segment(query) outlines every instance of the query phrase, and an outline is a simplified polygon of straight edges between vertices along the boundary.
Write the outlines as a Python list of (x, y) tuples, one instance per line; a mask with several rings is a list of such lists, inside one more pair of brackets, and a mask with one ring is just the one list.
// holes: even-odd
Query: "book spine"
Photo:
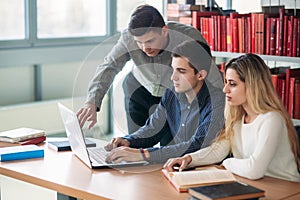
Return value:
[(297, 31), (298, 25), (297, 27), (298, 23), (297, 25), (298, 18), (294, 18), (293, 25), (293, 34), (292, 39), (293, 37), (292, 49), (291, 56), (296, 57), (297, 49), (297, 39), (298, 29)]
[(265, 53), (266, 55), (270, 55), (270, 37), (271, 27), (270, 29), (271, 25), (271, 18), (267, 18), (266, 21), (266, 32), (265, 30), (266, 34), (266, 46), (265, 50), (266, 48)]
[(300, 78), (297, 78), (294, 83), (294, 110), (293, 117), (296, 119), (300, 119)]
[(276, 39), (275, 41), (276, 35), (276, 20), (277, 22), (276, 18), (271, 18), (270, 25), (270, 52), (269, 50), (270, 55), (275, 55), (276, 51)]
[(288, 36), (288, 16), (285, 15), (284, 18), (283, 33), (283, 55), (286, 56), (287, 54), (287, 42), (288, 38), (287, 40)]
[(3, 161), (20, 160), (34, 158), (39, 158), (44, 157), (44, 151), (42, 148), (41, 150), (37, 150), (31, 151), (21, 152), (5, 154), (1, 155), (1, 162)]
[(300, 18), (298, 18), (297, 23), (297, 40), (296, 53), (296, 57), (300, 57)]
[(288, 113), (289, 113), (291, 118), (293, 118), (294, 101), (294, 93), (295, 79), (296, 78), (292, 77), (288, 80), (290, 81), (289, 92), (289, 100), (288, 109)]
[(230, 18), (226, 18), (226, 42), (227, 50), (228, 52), (232, 52), (232, 26)]

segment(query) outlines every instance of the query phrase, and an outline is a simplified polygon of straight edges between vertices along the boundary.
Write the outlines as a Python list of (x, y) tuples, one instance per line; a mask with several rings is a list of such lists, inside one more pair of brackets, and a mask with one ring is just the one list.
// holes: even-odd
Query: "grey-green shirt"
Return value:
[(171, 57), (172, 50), (179, 44), (187, 40), (197, 40), (206, 42), (199, 31), (191, 26), (189, 26), (174, 22), (170, 22), (167, 24), (168, 28), (169, 42), (166, 48), (153, 58), (148, 56), (138, 47), (134, 38), (127, 29), (122, 32), (120, 38), (116, 44), (105, 58), (103, 63), (97, 67), (94, 78), (90, 82), (88, 92), (87, 101), (95, 104), (99, 110), (103, 98), (112, 83), (115, 76), (122, 70), (126, 63), (131, 59), (135, 65), (132, 72), (135, 78), (154, 96), (161, 97), (165, 91), (171, 84), (171, 80), (170, 80), (172, 72), (171, 63), (172, 58)]

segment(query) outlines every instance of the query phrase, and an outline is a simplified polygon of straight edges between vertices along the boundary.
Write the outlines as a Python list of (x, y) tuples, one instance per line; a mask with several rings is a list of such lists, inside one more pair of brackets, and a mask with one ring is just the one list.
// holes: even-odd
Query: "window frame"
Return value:
[(90, 45), (97, 44), (111, 36), (117, 33), (116, 20), (116, 0), (106, 0), (106, 10), (107, 8), (106, 17), (106, 26), (107, 34), (103, 36), (82, 37), (58, 38), (49, 38), (37, 39), (37, 0), (24, 0), (24, 12), (25, 34), (25, 38), (16, 40), (4, 40), (0, 41), (0, 50), (4, 50), (21, 48), (25, 48), (32, 49), (38, 47), (48, 47), (76, 45)]

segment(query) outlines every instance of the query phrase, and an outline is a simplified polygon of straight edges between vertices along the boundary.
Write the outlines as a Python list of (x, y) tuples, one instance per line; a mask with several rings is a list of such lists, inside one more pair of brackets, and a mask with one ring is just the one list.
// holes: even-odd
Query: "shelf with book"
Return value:
[[(239, 13), (231, 9), (226, 12), (221, 13), (216, 10), (210, 10), (206, 7), (199, 9), (192, 9), (192, 5), (184, 7), (177, 4), (168, 4), (168, 18), (170, 18), (170, 14), (175, 10), (179, 13), (189, 10), (189, 14), (185, 17), (191, 18), (188, 23), (200, 31), (212, 50), (212, 54), (215, 58), (216, 63), (220, 61), (223, 62), (228, 59), (240, 56), (246, 53), (254, 53), (258, 55), (267, 62), (267, 64), (271, 69), (274, 86), (278, 94), (292, 119), (300, 119), (300, 64), (300, 9), (297, 10), (296, 3), (294, 9), (287, 8), (283, 5), (276, 5), (262, 6), (262, 12)], [(277, 73), (278, 69), (273, 70), (273, 68), (286, 68)], [(297, 120), (294, 123), (299, 124)], [(292, 73), (291, 77), (288, 73)]]
[[(300, 63), (300, 57), (296, 57), (282, 56), (268, 55), (262, 54), (258, 54), (261, 58), (267, 61), (274, 61), (283, 62), (296, 63)], [(212, 55), (215, 57), (232, 58), (240, 56), (246, 53), (225, 52), (219, 51), (212, 51)]]

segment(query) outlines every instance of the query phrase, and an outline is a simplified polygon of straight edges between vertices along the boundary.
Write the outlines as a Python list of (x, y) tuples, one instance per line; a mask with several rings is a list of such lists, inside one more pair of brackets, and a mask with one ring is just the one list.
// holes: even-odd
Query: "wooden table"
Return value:
[[(56, 199), (57, 192), (82, 199), (92, 200), (105, 199), (120, 199), (124, 200), (128, 199), (132, 200), (139, 199), (147, 200), (148, 199), (158, 199), (162, 200), (167, 199), (187, 199), (188, 193), (178, 193), (163, 176), (160, 170), (162, 165), (156, 165), (118, 169), (102, 169), (92, 170), (85, 165), (75, 156), (70, 152), (59, 152), (49, 149), (45, 146), (45, 157), (40, 159), (31, 159), (19, 161), (0, 162), (1, 186), (1, 200), (7, 200), (18, 199), (45, 200)], [(238, 177), (239, 180), (265, 190), (267, 196), (263, 199), (284, 199), (295, 200), (291, 196), (299, 197), (300, 193), (300, 183), (296, 183), (268, 177), (262, 179), (257, 181), (253, 181)]]

